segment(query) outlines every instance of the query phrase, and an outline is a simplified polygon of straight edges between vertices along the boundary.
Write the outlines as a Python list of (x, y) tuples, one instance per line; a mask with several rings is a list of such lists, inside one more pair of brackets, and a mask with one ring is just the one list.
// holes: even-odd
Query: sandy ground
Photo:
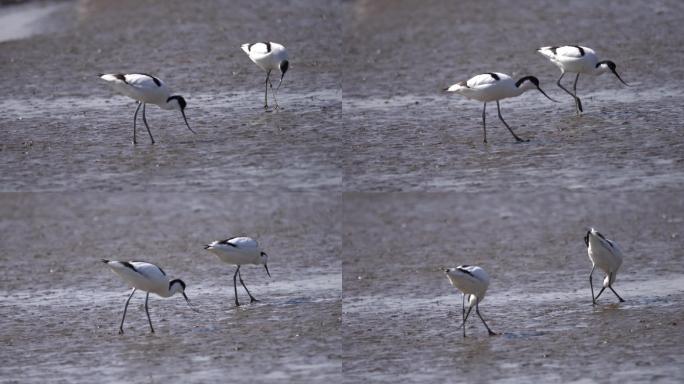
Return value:
[[(681, 134), (682, 29), (683, 3), (674, 1), (569, 2), (530, 0), (513, 4), (505, 1), (211, 1), (117, 2), (84, 0), (0, 6), (0, 241), (0, 259), (5, 271), (0, 288), (0, 382), (173, 382), (578, 382), (684, 382), (683, 312), (684, 138)], [(197, 135), (188, 132), (178, 114), (150, 107), (147, 116), (157, 143), (152, 147), (141, 130), (137, 147), (130, 144), (135, 103), (114, 93), (96, 77), (97, 72), (155, 73), (188, 99), (187, 116)], [(149, 335), (141, 295), (132, 300), (123, 337), (116, 334), (128, 289), (99, 258), (152, 260), (188, 283), (188, 294), (202, 313), (192, 313), (180, 297), (150, 300), (157, 334)], [(481, 104), (441, 92), (442, 88), (487, 70), (538, 77), (545, 91), (562, 102), (556, 105), (534, 92), (501, 103), (503, 115), (516, 132), (532, 141), (517, 145), (496, 117), (495, 105), (488, 108), (488, 145), (482, 145)], [(578, 43), (595, 48), (601, 58), (615, 61), (629, 88), (610, 75), (579, 79), (586, 114), (576, 118), (571, 100), (554, 85), (559, 71), (534, 51), (541, 45)], [(245, 269), (246, 282), (261, 303), (233, 308), (232, 269), (201, 248), (207, 241), (237, 234), (255, 235), (269, 251), (272, 280), (257, 266)], [(626, 256), (615, 287), (627, 301), (618, 305), (609, 293), (592, 308), (587, 278), (590, 268), (582, 238), (587, 225), (593, 225), (622, 245)], [(479, 263), (493, 279), (481, 312), (500, 336), (489, 338), (476, 317), (469, 321), (466, 340), (456, 328), (460, 317), (460, 297), (439, 268)], [(241, 43), (267, 39), (286, 43), (292, 65), (279, 95), (280, 112), (263, 112), (263, 73), (238, 49)]]

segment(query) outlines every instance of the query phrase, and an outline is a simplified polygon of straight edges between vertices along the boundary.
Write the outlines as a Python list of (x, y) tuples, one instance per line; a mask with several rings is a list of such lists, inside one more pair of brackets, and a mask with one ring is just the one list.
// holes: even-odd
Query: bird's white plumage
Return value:
[(458, 93), (468, 98), (484, 102), (494, 101), (517, 96), (531, 88), (524, 83), (517, 87), (514, 80), (508, 75), (501, 73), (488, 73), (475, 76), (465, 81), (453, 85), (446, 90)]
[(489, 285), (489, 276), (483, 269), (477, 266), (460, 266), (455, 268), (449, 268), (447, 271), (447, 275), (452, 285), (465, 294), (470, 296), (468, 301), (470, 306), (482, 301), (485, 295)]
[(264, 264), (263, 252), (259, 246), (257, 241), (249, 237), (235, 237), (220, 241), (214, 241), (207, 245), (206, 249), (215, 254), (223, 261), (229, 264), (236, 265), (257, 264)]
[(622, 251), (616, 242), (606, 238), (594, 228), (590, 228), (586, 236), (588, 255), (593, 265), (603, 271), (606, 275), (604, 282), (604, 288), (615, 281), (617, 272), (622, 264), (623, 259), (623, 255)]
[(164, 109), (175, 109), (176, 107), (171, 103), (167, 103), (167, 99), (171, 96), (171, 89), (160, 79), (150, 75), (144, 74), (104, 74), (99, 77), (108, 82), (116, 92), (145, 103), (154, 104)]
[(280, 63), (284, 61), (288, 60), (288, 53), (284, 46), (280, 44), (272, 42), (260, 42), (258, 43), (248, 44), (243, 44), (241, 48), (257, 66), (266, 71), (273, 70), (280, 70)]
[(488, 72), (487, 74), (481, 74), (474, 76), (466, 81), (467, 87), (472, 88), (487, 88), (491, 86), (506, 80), (511, 79), (508, 75), (501, 73), (494, 73), (498, 78), (498, 79)]
[(556, 65), (564, 72), (588, 74), (600, 74), (602, 71), (597, 70), (598, 57), (593, 49), (581, 46), (548, 46), (539, 48), (538, 51)]
[(160, 267), (150, 263), (138, 261), (123, 262), (119, 261), (107, 261), (106, 263), (112, 270), (115, 273), (132, 286), (138, 289), (156, 294), (162, 297), (169, 297), (173, 295), (169, 286), (169, 279)]

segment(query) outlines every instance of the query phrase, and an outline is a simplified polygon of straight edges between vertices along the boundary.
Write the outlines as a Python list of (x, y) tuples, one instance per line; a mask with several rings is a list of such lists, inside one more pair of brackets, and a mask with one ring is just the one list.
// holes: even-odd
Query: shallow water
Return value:
[[(345, 216), (343, 228), (343, 310), (344, 370), (346, 381), (409, 382), (573, 382), (581, 379), (587, 382), (677, 382), (682, 376), (682, 301), (684, 297), (684, 270), (681, 265), (684, 202), (680, 194), (625, 192), (602, 196), (591, 193), (561, 192), (555, 195), (535, 192), (510, 196), (495, 193), (471, 194), (435, 193), (347, 194), (344, 198)], [(605, 292), (593, 308), (587, 278), (592, 267), (582, 238), (586, 224), (612, 230), (605, 234), (623, 247), (625, 258), (614, 287), (627, 302), (619, 304), (611, 292)], [(487, 322), (500, 336), (490, 337), (474, 313), (469, 319), (466, 339), (458, 328), (461, 320), (461, 298), (440, 269), (462, 264), (479, 265), (488, 271), (492, 282), (480, 308)], [(601, 273), (594, 273), (595, 286), (600, 286)]]
[[(341, 272), (338, 199), (334, 196), (287, 194), (272, 196), (252, 194), (182, 194), (148, 193), (77, 193), (0, 194), (3, 240), (2, 262), (7, 272), (0, 289), (3, 317), (0, 376), (5, 379), (39, 383), (58, 377), (70, 382), (89, 382), (96, 376), (99, 382), (148, 382), (175, 381), (179, 376), (190, 382), (223, 381), (228, 374), (236, 381), (310, 380), (316, 382), (340, 379)], [(144, 260), (160, 264), (171, 277), (183, 279), (187, 283), (186, 293), (201, 313), (192, 312), (180, 296), (165, 299), (150, 295), (150, 310), (156, 333), (150, 334), (143, 306), (144, 294), (136, 293), (128, 309), (124, 336), (116, 334), (129, 288), (101, 262), (100, 258)], [(261, 301), (252, 305), (240, 286), (241, 308), (234, 307), (232, 280), (234, 269), (202, 249), (205, 242), (237, 234), (257, 235), (269, 255), (270, 280), (262, 268), (245, 266), (240, 272), (253, 295)]]
[[(338, 54), (341, 44), (338, 7), (301, 1), (263, 17), (254, 11), (270, 8), (268, 2), (245, 2), (238, 4), (167, 2), (162, 6), (132, 2), (80, 1), (65, 4), (50, 18), (64, 25), (57, 33), (2, 43), (3, 77), (0, 81), (6, 97), (0, 99), (0, 155), (4, 166), (0, 175), (0, 191), (72, 191), (85, 189), (111, 192), (159, 190), (178, 191), (340, 190), (342, 165), (338, 155), (342, 136)], [(185, 128), (180, 113), (149, 106), (146, 116), (157, 144), (152, 147), (142, 121), (138, 121), (138, 146), (132, 146), (132, 125), (136, 102), (115, 94), (96, 74), (117, 71), (154, 73), (188, 101), (187, 116), (197, 136)], [(265, 114), (263, 107), (263, 73), (240, 51), (240, 44), (268, 34), (287, 41), (293, 63), (277, 96), (283, 109)], [(320, 29), (319, 40), (310, 43), (308, 28)], [(172, 30), (167, 22), (149, 23), (149, 17), (174, 21)]]
[[(5, 268), (0, 289), (0, 382), (185, 382), (449, 382), (678, 383), (684, 380), (683, 302), (684, 298), (684, 137), (681, 132), (684, 75), (681, 42), (684, 4), (675, 0), (561, 3), (545, 0), (509, 1), (320, 1), (151, 2), (88, 0), (0, 6), (0, 19), (19, 11), (12, 37), (0, 28), (0, 234), (0, 261)], [(553, 103), (534, 91), (500, 103), (505, 120), (529, 143), (516, 144), (488, 104), (488, 145), (482, 145), (481, 104), (442, 91), (444, 87), (486, 70), (539, 77), (543, 89), (561, 103)], [(131, 145), (134, 101), (114, 94), (96, 75), (103, 72), (144, 72), (156, 74), (188, 100), (187, 117), (196, 134), (189, 133), (177, 112), (150, 107), (146, 116), (157, 143), (152, 146), (140, 121), (137, 146)], [(98, 261), (102, 258), (155, 261), (188, 284), (187, 294), (201, 312), (192, 312), (180, 297), (149, 299), (156, 334), (150, 335), (140, 292), (131, 300), (123, 337), (116, 333), (129, 288)], [(601, 59), (612, 59), (629, 88), (610, 75), (580, 78), (578, 90), (586, 112), (577, 118), (570, 98), (554, 85), (559, 71), (534, 51), (539, 45), (579, 43), (595, 48)], [(256, 266), (241, 269), (246, 283), (260, 302), (234, 308), (232, 283), (233, 269), (202, 249), (206, 241), (241, 234), (254, 236), (267, 248), (272, 279)], [(609, 291), (592, 307), (587, 279), (591, 266), (581, 237), (591, 224), (622, 245), (626, 257), (614, 287), (627, 301), (620, 304)], [(490, 326), (502, 335), (490, 338), (476, 316), (469, 318), (465, 340), (459, 328), (461, 297), (439, 269), (460, 264), (482, 265), (493, 279), (480, 310)], [(278, 95), (281, 111), (263, 112), (263, 74), (238, 47), (244, 42), (267, 39), (286, 43), (292, 64)]]
[[(471, 192), (508, 190), (523, 193), (541, 188), (600, 192), (608, 188), (631, 190), (650, 190), (670, 187), (683, 188), (684, 137), (681, 133), (681, 107), (684, 97), (677, 84), (684, 76), (679, 64), (684, 58), (680, 46), (682, 4), (674, 1), (606, 3), (598, 9), (588, 0), (561, 5), (548, 1), (528, 1), (517, 8), (505, 1), (453, 2), (435, 0), (424, 2), (402, 1), (359, 1), (346, 4), (350, 24), (344, 34), (344, 108), (354, 113), (344, 113), (348, 141), (345, 147), (345, 188), (364, 191), (442, 191)], [(535, 74), (546, 93), (560, 101), (557, 105), (535, 92), (501, 102), (502, 114), (514, 131), (530, 143), (516, 143), (497, 117), (495, 103), (487, 105), (488, 145), (482, 145), (482, 104), (441, 90), (449, 85), (486, 71), (506, 72), (515, 78)], [(613, 75), (579, 77), (578, 93), (586, 110), (581, 119), (575, 116), (572, 100), (555, 85), (560, 71), (535, 51), (539, 46), (576, 42), (595, 48), (600, 58), (615, 60), (619, 73), (632, 87), (624, 87)]]

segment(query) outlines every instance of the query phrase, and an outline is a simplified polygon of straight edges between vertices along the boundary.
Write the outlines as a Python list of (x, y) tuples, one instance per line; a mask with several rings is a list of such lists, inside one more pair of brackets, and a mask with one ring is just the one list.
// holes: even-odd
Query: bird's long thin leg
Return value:
[(250, 298), (251, 301), (249, 302), (258, 302), (258, 300), (253, 297), (247, 288), (242, 279), (240, 273), (238, 273), (238, 277), (240, 282), (245, 290), (248, 294)]
[(576, 90), (578, 81), (580, 74), (581, 73), (577, 73), (573, 86), (573, 90), (576, 102), (577, 113), (580, 114), (578, 113), (582, 112), (582, 107), (580, 99), (577, 96), (577, 92)]
[(467, 337), (465, 335), (465, 325), (468, 317), (471, 312), (472, 308), (472, 306), (470, 306), (463, 319), (463, 321), (460, 327), (459, 328), (463, 327), (463, 337)]
[(594, 264), (590, 273), (589, 279), (591, 291), (592, 297), (592, 304), (595, 305), (596, 305), (596, 298), (594, 297), (593, 282), (592, 276), (595, 269), (595, 265)]
[(483, 130), (484, 138), (484, 143), (487, 143), (486, 130), (486, 123), (485, 119), (486, 119), (485, 115), (486, 107), (486, 101), (484, 104), (482, 115)]
[(136, 129), (137, 115), (141, 106), (142, 102), (138, 101), (138, 105), (135, 112), (134, 116), (133, 135), (133, 143), (134, 145), (137, 144), (136, 135)]
[(143, 120), (146, 127), (151, 140), (151, 144), (154, 144), (155, 142), (151, 134), (151, 133), (150, 129), (146, 120), (146, 103), (143, 103)]
[(477, 314), (480, 318), (487, 329), (490, 336), (497, 335), (497, 334), (490, 329), (483, 318), (482, 317), (479, 311), (479, 298), (476, 302), (476, 312)]
[(605, 285), (599, 292), (595, 298), (595, 300), (598, 300), (601, 295), (605, 289)]
[(151, 320), (148, 308), (149, 291), (146, 295), (145, 308), (148, 319), (149, 325), (150, 325), (151, 333), (154, 333), (154, 331)]
[(273, 90), (272, 81), (271, 83), (269, 79), (269, 85), (271, 89), (272, 93), (272, 96), (274, 100), (275, 104), (274, 110), (275, 109), (279, 109), (279, 106), (277, 100), (277, 91), (275, 91)]
[[(620, 297), (612, 287), (612, 283), (608, 286), (610, 289), (616, 296), (619, 300), (620, 302), (624, 302), (625, 300)], [(612, 276), (611, 274), (611, 279), (610, 279), (612, 282)]]
[(581, 102), (577, 96), (561, 85), (561, 80), (566, 72), (563, 72), (557, 82), (557, 85), (567, 93), (572, 96), (575, 102), (576, 112), (578, 108), (580, 112), (581, 110), (582, 112)]
[(240, 267), (240, 265), (238, 265), (235, 273), (233, 278), (234, 282), (234, 286), (235, 302), (236, 306), (238, 306), (240, 305), (238, 300), (237, 285), (237, 277), (239, 273)]
[(123, 326), (127, 310), (130, 300), (135, 292), (137, 290), (134, 287), (126, 302), (123, 315), (120, 326), (119, 334), (123, 334), (124, 333), (123, 328)]
[(264, 109), (268, 109), (267, 93), (268, 93), (269, 78), (270, 76), (271, 70), (267, 71), (267, 74), (265, 82), (265, 104)]
[(462, 318), (465, 318), (465, 293), (463, 293), (462, 296)]
[[(465, 324), (465, 314), (466, 316), (465, 309), (465, 293), (463, 293), (462, 298), (462, 316), (464, 323), (462, 324)], [(463, 337), (465, 337), (465, 326), (463, 326)]]
[(502, 116), (500, 110), (500, 105), (498, 100), (495, 102), (497, 103), (497, 107), (498, 115), (500, 119), (509, 131), (518, 142), (524, 142), (528, 140), (524, 140), (517, 136), (505, 121)]

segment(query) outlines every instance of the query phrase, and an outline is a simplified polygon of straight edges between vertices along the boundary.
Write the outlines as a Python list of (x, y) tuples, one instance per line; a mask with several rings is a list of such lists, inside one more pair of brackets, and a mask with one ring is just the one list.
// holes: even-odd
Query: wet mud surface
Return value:
[[(681, 195), (650, 193), (616, 193), (605, 197), (589, 193), (529, 194), (510, 197), (496, 194), (411, 193), (375, 194), (345, 194), (343, 236), (343, 325), (344, 355), (343, 370), (347, 382), (551, 382), (679, 382), (684, 375), (682, 318), (684, 294), (683, 242), (684, 202)], [(620, 244), (626, 256), (613, 288), (627, 301), (619, 304), (611, 292), (605, 292), (593, 308), (588, 278), (591, 268), (583, 238), (586, 225), (592, 225)], [(451, 286), (441, 268), (462, 265), (479, 265), (489, 273), (491, 282), (480, 309), (489, 326), (502, 335), (491, 337), (473, 312), (468, 320), (466, 339), (461, 336), (461, 294)], [(604, 276), (594, 273), (595, 288)]]
[[(599, 7), (588, 1), (561, 5), (551, 1), (526, 1), (515, 6), (505, 1), (468, 2), (430, 1), (362, 1), (346, 3), (347, 21), (344, 31), (344, 111), (346, 136), (344, 173), (346, 188), (365, 191), (496, 191), (504, 189), (518, 191), (542, 188), (595, 191), (611, 188), (635, 190), (683, 187), (684, 138), (681, 134), (681, 107), (684, 97), (678, 84), (684, 79), (680, 63), (684, 58), (680, 48), (682, 4), (676, 1), (640, 2), (608, 2)], [(482, 104), (441, 89), (477, 74), (492, 71), (507, 73), (516, 79), (526, 75), (538, 76), (542, 89), (562, 103), (553, 103), (535, 91), (501, 102), (502, 114), (515, 133), (531, 142), (517, 144), (497, 117), (495, 103), (488, 103), (488, 146), (482, 143)], [(578, 94), (584, 100), (585, 114), (577, 119), (571, 98), (555, 85), (561, 71), (534, 50), (543, 45), (581, 44), (594, 48), (601, 59), (613, 59), (620, 74), (632, 87), (624, 87), (613, 75), (579, 77)]]
[[(34, 23), (62, 23), (59, 31), (1, 43), (0, 51), (3, 73), (0, 84), (6, 97), (0, 98), (0, 159), (4, 165), (0, 179), (1, 191), (59, 191), (63, 190), (142, 191), (157, 187), (167, 191), (250, 191), (255, 189), (286, 190), (339, 190), (343, 171), (338, 153), (341, 137), (341, 95), (338, 57), (341, 44), (339, 6), (307, 1), (294, 1), (281, 8), (267, 2), (133, 2), (82, 1), (65, 4)], [(141, 72), (155, 74), (189, 102), (185, 112), (197, 136), (188, 131), (179, 112), (150, 107), (146, 115), (157, 144), (152, 147), (141, 120), (137, 146), (131, 145), (135, 101), (115, 94), (96, 74), (106, 72)], [(263, 107), (264, 73), (239, 49), (241, 44), (255, 40), (287, 41), (291, 64), (278, 96), (282, 110), (265, 114)], [(312, 32), (319, 38), (310, 40)]]
[[(3, 249), (1, 259), (5, 273), (0, 291), (2, 309), (0, 381), (30, 383), (59, 382), (147, 382), (213, 382), (340, 381), (341, 307), (340, 211), (338, 198), (299, 194), (281, 194), (275, 197), (246, 194), (97, 194), (4, 194), (0, 194), (0, 208)], [(201, 313), (191, 311), (180, 295), (164, 299), (150, 294), (150, 311), (156, 334), (150, 334), (144, 310), (144, 293), (137, 292), (128, 308), (124, 336), (117, 333), (129, 289), (124, 282), (99, 259), (143, 260), (159, 264), (171, 277), (183, 279), (187, 283), (186, 293)], [(232, 281), (234, 269), (203, 249), (204, 243), (242, 233), (257, 237), (269, 256), (270, 280), (262, 267), (245, 266), (240, 271), (249, 289), (260, 302), (252, 304), (242, 288), (238, 291), (242, 307), (235, 308)]]
[[(13, 20), (15, 27), (0, 29), (0, 246), (4, 274), (0, 288), (0, 382), (163, 382), (503, 382), (609, 382), (680, 383), (684, 378), (683, 316), (684, 142), (681, 107), (684, 103), (681, 39), (684, 3), (673, 1), (580, 2), (526, 1), (360, 1), (116, 2), (88, 0), (0, 6), (0, 20)], [(130, 301), (125, 336), (116, 335), (128, 289), (99, 259), (147, 259), (188, 283), (188, 295), (202, 312), (194, 314), (180, 298), (151, 298), (150, 309), (157, 333), (150, 336), (140, 293)], [(159, 76), (188, 101), (187, 117), (197, 135), (190, 134), (178, 113), (149, 107), (146, 115), (157, 143), (151, 146), (141, 121), (137, 146), (131, 145), (134, 101), (113, 93), (96, 75), (102, 72), (147, 72)], [(555, 104), (534, 92), (501, 102), (504, 118), (528, 143), (517, 144), (496, 117), (496, 105), (487, 105), (488, 145), (482, 145), (481, 104), (441, 90), (446, 86), (487, 71), (538, 76), (545, 91), (562, 102)], [(554, 84), (560, 72), (534, 50), (541, 45), (577, 43), (595, 48), (600, 58), (614, 60), (627, 88), (610, 75), (580, 78), (579, 91), (586, 113), (576, 118), (571, 100)], [(207, 241), (239, 234), (256, 236), (268, 251), (272, 280), (258, 266), (242, 269), (247, 286), (261, 302), (234, 308), (231, 268), (201, 248)], [(582, 238), (590, 224), (621, 244), (626, 257), (614, 288), (627, 300), (619, 305), (609, 292), (592, 308), (587, 278), (591, 267)], [(466, 340), (458, 329), (461, 298), (439, 268), (463, 264), (481, 265), (493, 280), (480, 310), (499, 336), (490, 338), (476, 316), (469, 320)], [(272, 39), (288, 46), (291, 65), (278, 97), (282, 110), (263, 112), (263, 73), (239, 49), (241, 43)]]

